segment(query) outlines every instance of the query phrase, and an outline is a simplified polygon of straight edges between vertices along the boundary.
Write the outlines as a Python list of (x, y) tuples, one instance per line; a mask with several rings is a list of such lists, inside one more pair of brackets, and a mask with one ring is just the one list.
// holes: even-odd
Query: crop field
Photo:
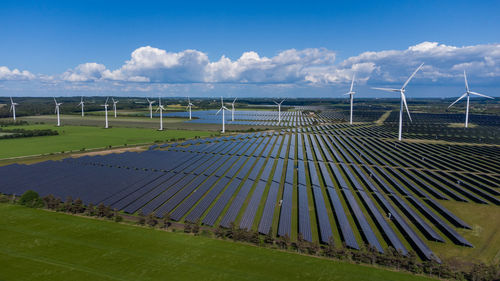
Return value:
[(346, 280), (350, 279), (375, 281), (398, 280), (432, 280), (427, 278), (375, 268), (311, 257), (241, 244), (229, 243), (224, 241), (156, 230), (67, 215), (6, 204), (0, 204), (0, 237), (2, 244), (0, 251), (0, 280), (68, 280), (68, 275), (73, 281), (84, 280), (161, 280), (167, 277), (177, 280), (195, 280), (202, 276), (204, 280)]
[(166, 141), (175, 138), (184, 138), (188, 139), (196, 136), (203, 137), (218, 133), (214, 132), (179, 130), (170, 130), (162, 131), (140, 128), (127, 128), (119, 127), (107, 129), (89, 126), (66, 126), (58, 127), (51, 125), (27, 125), (29, 126), (10, 127), (8, 128), (35, 129), (41, 130), (46, 129), (58, 130), (59, 135), (53, 136), (45, 136), (25, 138), (7, 139), (0, 139), (0, 159), (23, 156), (56, 153), (63, 151), (78, 151), (84, 148), (89, 149), (102, 148), (112, 146), (118, 146), (151, 143), (158, 141)]

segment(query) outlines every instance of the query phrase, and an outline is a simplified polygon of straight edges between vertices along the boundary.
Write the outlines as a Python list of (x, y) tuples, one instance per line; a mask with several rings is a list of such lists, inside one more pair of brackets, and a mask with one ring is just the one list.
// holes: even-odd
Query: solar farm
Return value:
[[(326, 106), (290, 106), (280, 116), (273, 110), (235, 111), (234, 121), (230, 113), (225, 116), (227, 124), (271, 126), (272, 130), (247, 133), (229, 133), (224, 136), (154, 144), (144, 151), (102, 155), (93, 155), (29, 164), (14, 164), (0, 167), (0, 193), (20, 195), (31, 189), (43, 196), (51, 194), (63, 199), (69, 197), (82, 199), (85, 204), (104, 204), (126, 214), (152, 214), (159, 218), (168, 217), (177, 222), (192, 222), (208, 227), (239, 228), (257, 231), (262, 235), (287, 236), (294, 240), (301, 239), (326, 245), (332, 243), (356, 250), (368, 244), (382, 254), (390, 246), (406, 256), (412, 250), (423, 260), (441, 261), (434, 245), (446, 244), (464, 248), (476, 247), (462, 234), (472, 231), (474, 222), (461, 217), (445, 206), (447, 202), (456, 202), (462, 206), (475, 205), (500, 206), (500, 116), (471, 114), (470, 119), (478, 127), (466, 129), (448, 125), (463, 120), (463, 115), (451, 114), (414, 113), (412, 123), (405, 119), (404, 142), (397, 141), (397, 112), (384, 110), (361, 110), (354, 117), (354, 125), (347, 124), (350, 112)], [(193, 111), (195, 119), (186, 122), (219, 123), (222, 117), (213, 110)], [(164, 114), (187, 118), (187, 112), (177, 112)]]

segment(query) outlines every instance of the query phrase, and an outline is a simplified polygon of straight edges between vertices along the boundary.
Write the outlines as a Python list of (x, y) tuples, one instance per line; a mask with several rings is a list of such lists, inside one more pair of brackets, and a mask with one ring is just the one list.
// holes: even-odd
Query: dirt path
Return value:
[(386, 112), (375, 122), (378, 125), (382, 125), (385, 121), (390, 115), (392, 111), (393, 110), (390, 110)]

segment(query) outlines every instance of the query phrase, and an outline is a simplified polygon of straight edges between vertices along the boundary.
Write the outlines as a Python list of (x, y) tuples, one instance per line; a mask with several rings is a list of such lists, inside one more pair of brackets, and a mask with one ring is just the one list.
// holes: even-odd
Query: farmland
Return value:
[(213, 132), (199, 131), (175, 130), (159, 131), (143, 128), (126, 128), (120, 127), (112, 128), (107, 130), (99, 127), (87, 126), (68, 126), (58, 127), (43, 124), (45, 125), (35, 125), (21, 126), (18, 128), (27, 129), (50, 129), (59, 131), (59, 135), (55, 136), (50, 136), (0, 140), (0, 159), (5, 158), (43, 154), (76, 151), (103, 148), (111, 146), (119, 146), (141, 144), (149, 144), (158, 141), (166, 141), (175, 138), (192, 138), (196, 136), (203, 137), (213, 134), (218, 134)]

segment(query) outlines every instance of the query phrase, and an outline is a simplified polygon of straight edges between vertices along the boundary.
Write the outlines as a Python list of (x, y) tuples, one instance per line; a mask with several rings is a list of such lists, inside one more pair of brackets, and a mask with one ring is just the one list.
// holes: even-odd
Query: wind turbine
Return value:
[(422, 63), (413, 73), (406, 81), (401, 88), (402, 89), (384, 88), (372, 88), (374, 89), (392, 92), (399, 92), (400, 94), (400, 104), (399, 123), (399, 127), (398, 140), (401, 141), (402, 137), (402, 130), (403, 108), (403, 104), (406, 109), (410, 122), (412, 121), (409, 110), (407, 105), (405, 93), (406, 87), (410, 81), (419, 70), (420, 70), (424, 63)]
[[(156, 112), (159, 111), (160, 113), (160, 126), (159, 130), (162, 131), (163, 129), (163, 123), (162, 119), (163, 115), (162, 113), (164, 109), (165, 110), (164, 106), (161, 103), (161, 97), (159, 97), (159, 104), (157, 109)], [(150, 105), (152, 104), (151, 102)]]
[(231, 104), (232, 108), (231, 112), (232, 110), (232, 120), (234, 123), (234, 115), (235, 109), (234, 108), (235, 102), (237, 99), (236, 97)]
[(273, 101), (276, 105), (278, 105), (279, 114), (278, 115), (279, 120), (278, 122), (280, 125), (281, 121), (281, 105), (285, 100), (284, 98), (282, 101), (278, 103), (279, 102)]
[(150, 117), (151, 119), (153, 118), (152, 113), (152, 104), (156, 102), (154, 101), (150, 101), (147, 97), (147, 100), (149, 104)]
[(81, 114), (83, 118), (84, 116), (84, 106), (83, 95), (81, 98), (81, 102), (76, 106), (81, 106)]
[(216, 115), (220, 112), (222, 111), (222, 131), (220, 132), (225, 133), (225, 114), (224, 110), (230, 111), (229, 110), (229, 109), (225, 107), (223, 101), (223, 97), (221, 97), (221, 107), (216, 113)]
[(60, 105), (62, 105), (62, 103), (58, 103), (55, 98), (54, 96), (55, 108), (55, 112), (57, 115), (57, 126), (60, 126)]
[(117, 111), (116, 104), (120, 101), (116, 100), (115, 102), (114, 98), (112, 98), (113, 106), (114, 114), (114, 118), (117, 118)]
[(193, 105), (195, 105), (190, 102), (190, 98), (188, 96), (188, 104), (186, 108), (189, 110), (189, 118), (191, 121), (192, 117), (191, 110)]
[(103, 105), (100, 106), (103, 106), (105, 109), (105, 128), (108, 128), (108, 105), (109, 107), (108, 103), (109, 97), (108, 97)]
[(449, 108), (462, 99), (462, 98), (467, 97), (466, 112), (465, 124), (465, 128), (468, 128), (469, 110), (469, 103), (470, 95), (474, 95), (492, 99), (494, 98), (479, 93), (470, 91), (469, 88), (466, 73), (465, 69), (464, 71), (464, 76), (466, 92), (455, 101), (447, 108)]
[(12, 111), (13, 115), (13, 120), (16, 121), (16, 115), (15, 108), (18, 104), (19, 103), (14, 103), (12, 97), (10, 97), (11, 104), (10, 111)]
[(343, 95), (350, 95), (350, 124), (352, 124), (353, 116), (353, 97), (355, 93), (354, 91), (353, 93), (353, 86), (355, 78), (355, 74), (353, 74), (352, 80), (349, 92)]

